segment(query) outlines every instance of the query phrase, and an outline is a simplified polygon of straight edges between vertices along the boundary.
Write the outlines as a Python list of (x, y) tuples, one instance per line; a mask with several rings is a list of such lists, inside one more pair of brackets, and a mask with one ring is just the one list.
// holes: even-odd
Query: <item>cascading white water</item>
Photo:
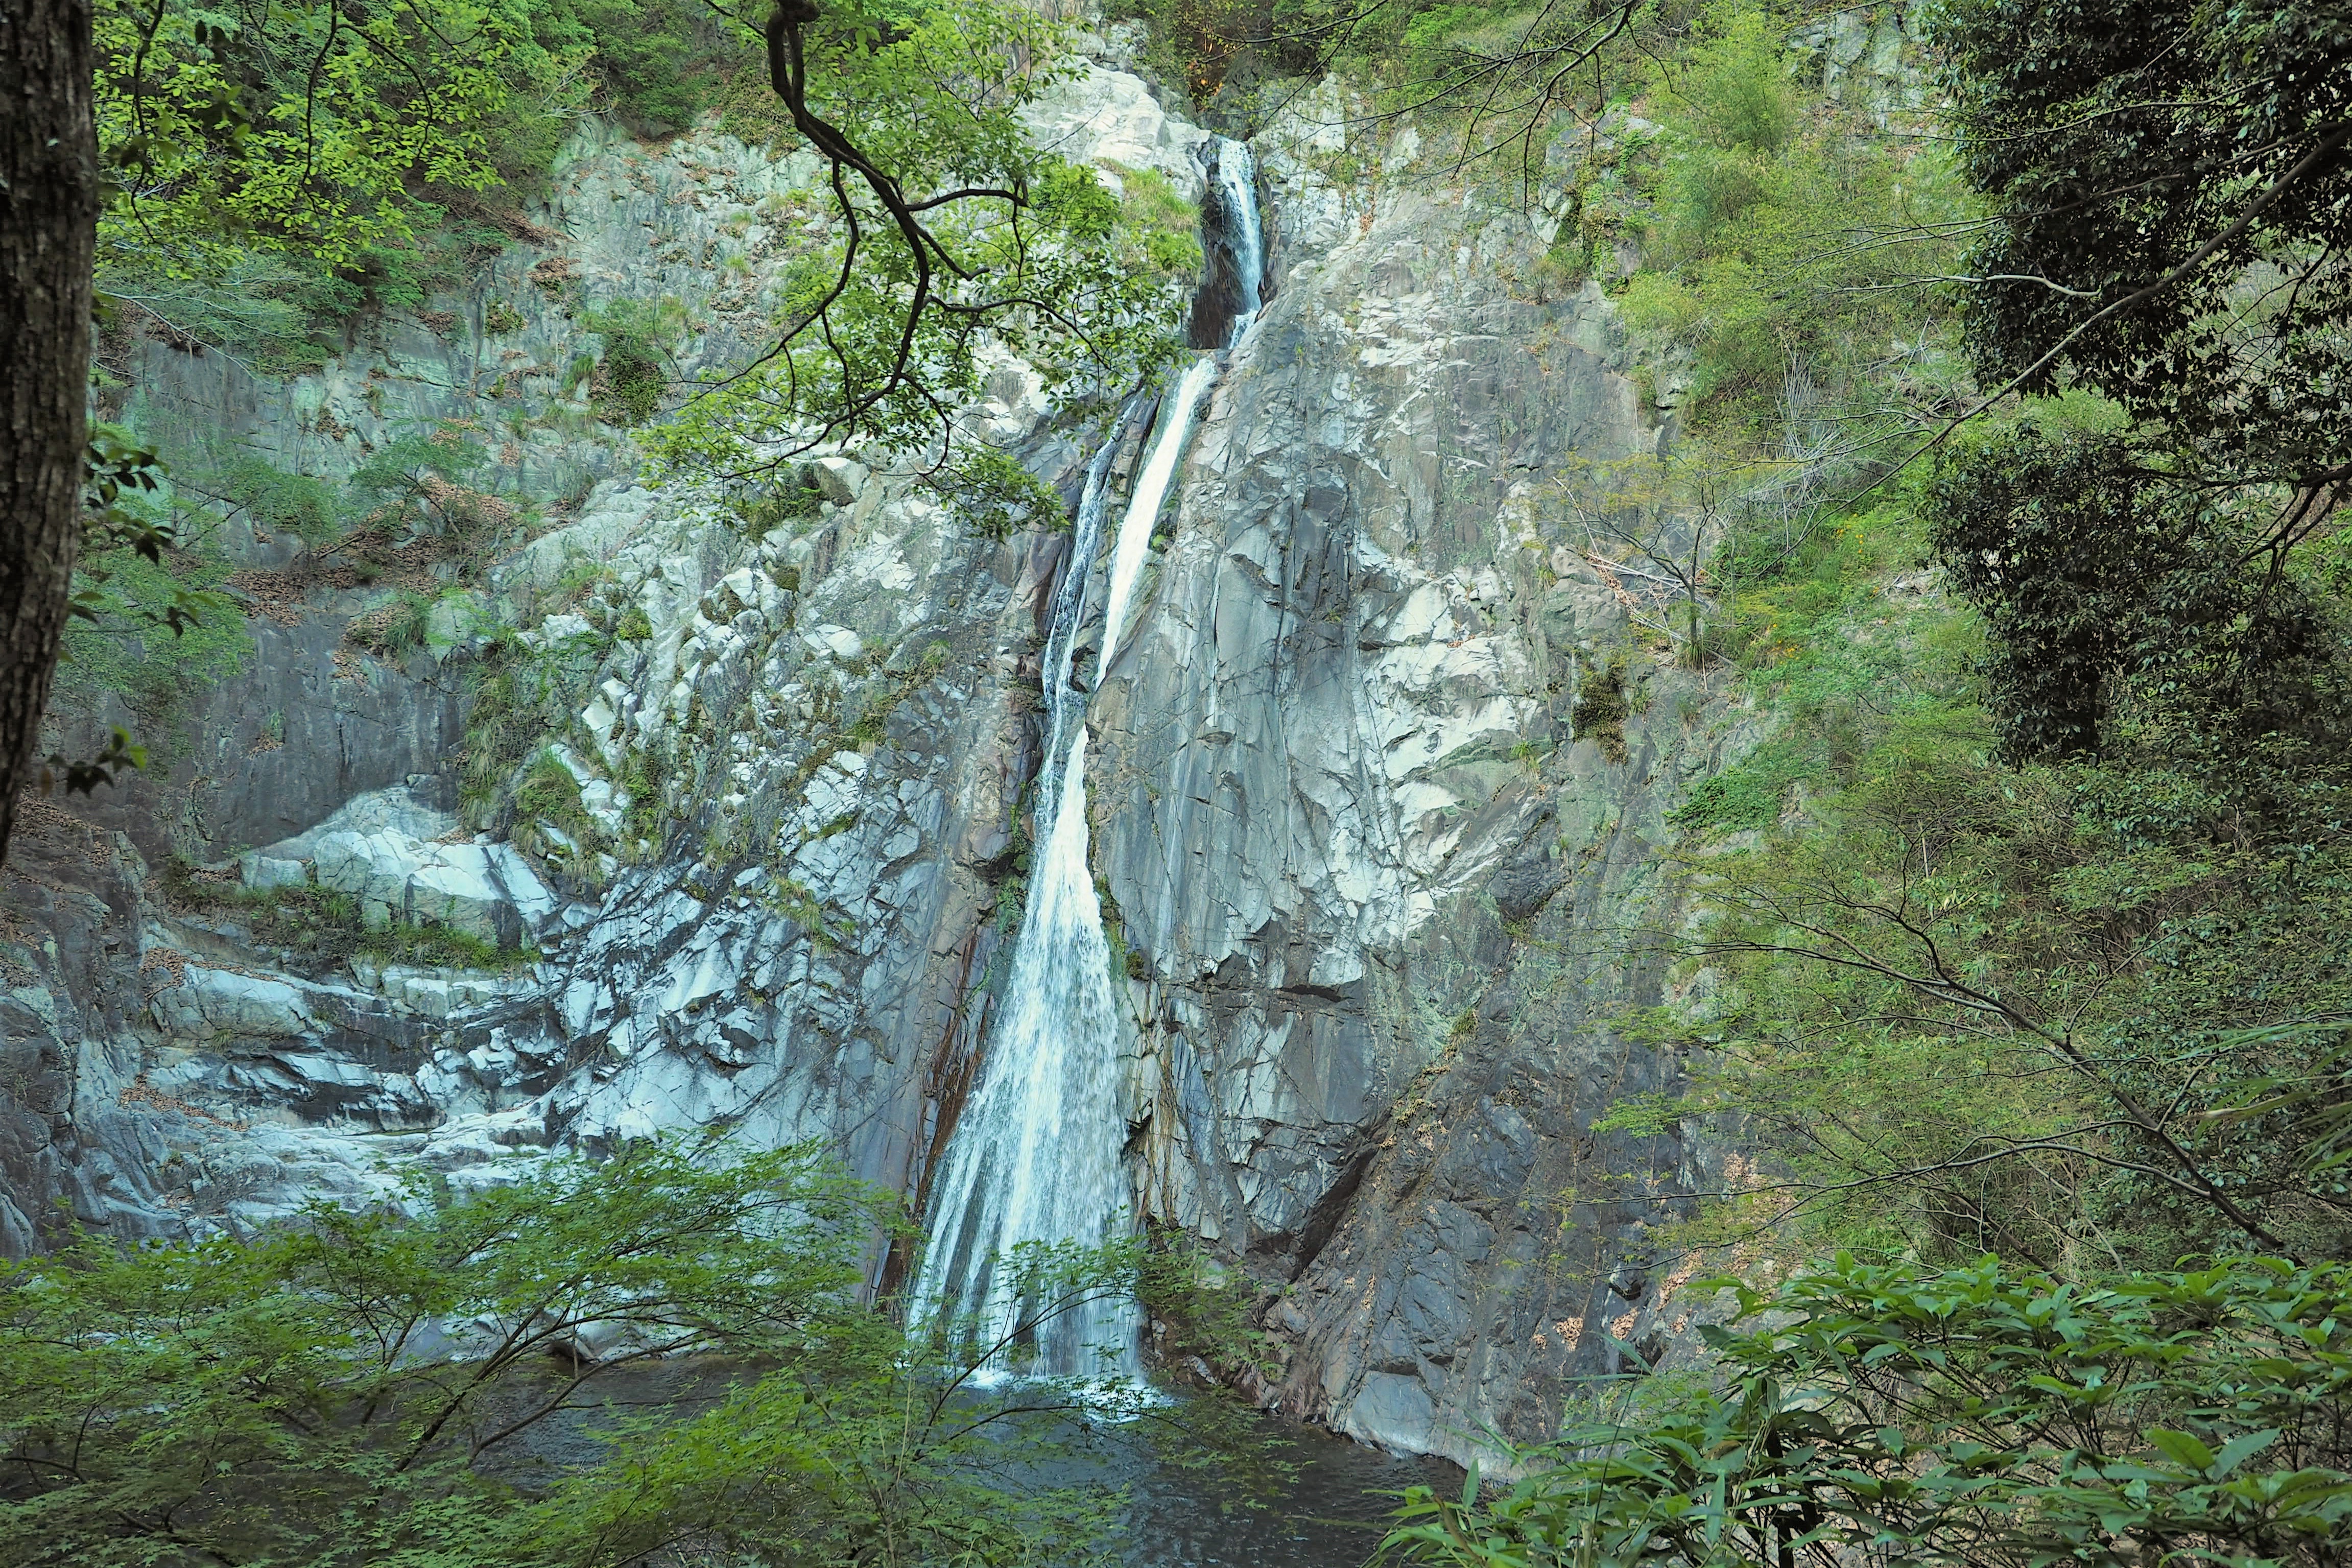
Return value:
[[(1084, 697), (1071, 683), (1073, 647), (1086, 611), (1086, 586), (1108, 509), (1108, 467), (1117, 430), (1091, 463), (1048, 638), (1043, 678), (1048, 724), (1034, 820), (1050, 825), (1033, 850), (1029, 890), (1003, 1004), (976, 1087), (957, 1122), (935, 1179), (930, 1233), (912, 1299), (919, 1317), (957, 1333), (966, 1352), (991, 1352), (982, 1375), (1018, 1371), (1066, 1376), (1139, 1376), (1134, 1304), (1112, 1298), (1058, 1311), (1009, 1262), (1024, 1244), (1101, 1246), (1124, 1224), (1129, 1194), (1118, 1155), (1126, 1127), (1118, 1100), (1118, 1027), (1108, 943), (1090, 870), (1086, 808)], [(1197, 404), (1216, 375), (1214, 356), (1203, 355), (1187, 367), (1165, 402), (1118, 535), (1109, 574), (1103, 641), (1094, 685), (1109, 667), (1159, 512), (1174, 479)], [(1252, 162), (1241, 143), (1221, 141), (1216, 167), (1244, 288), (1229, 341), (1238, 337), (1257, 308), (1263, 261)]]
[(1226, 342), (1237, 341), (1260, 309), (1265, 260), (1259, 211), (1256, 199), (1254, 155), (1246, 144), (1220, 138), (1214, 173), (1224, 210), (1231, 217), (1241, 297)]
[(1134, 1363), (1132, 1316), (1106, 1302), (1051, 1317), (1025, 1337), (1017, 1331), (1045, 1304), (1024, 1297), (1007, 1256), (1024, 1243), (1101, 1245), (1121, 1205), (1114, 1074), (1114, 1016), (1099, 906), (1086, 867), (1083, 699), (1070, 682), (1074, 645), (1086, 608), (1086, 586), (1109, 500), (1108, 470), (1124, 419), (1091, 462), (1051, 624), (1042, 677), (1048, 727), (1034, 817), (1051, 827), (1033, 851), (1029, 891), (1006, 993), (978, 1085), (962, 1110), (935, 1179), (930, 1233), (912, 1298), (917, 1315), (963, 1338), (960, 1351), (992, 1351), (982, 1372), (1005, 1370), (1034, 1353), (1034, 1370), (1055, 1374), (1128, 1373)]
[(1103, 639), (1093, 684), (1098, 686), (1116, 652), (1135, 584), (1147, 555), (1154, 524), (1181, 458), (1197, 404), (1217, 374), (1214, 356), (1202, 354), (1188, 365), (1163, 405), (1159, 429), (1118, 533), (1112, 563), (1105, 611)]

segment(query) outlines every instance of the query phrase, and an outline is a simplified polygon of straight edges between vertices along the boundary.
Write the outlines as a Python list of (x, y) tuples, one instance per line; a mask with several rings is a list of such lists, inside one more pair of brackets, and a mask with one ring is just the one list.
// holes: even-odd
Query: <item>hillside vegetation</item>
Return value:
[[(1660, 449), (1549, 477), (1539, 502), (1638, 587), (1627, 645), (1585, 675), (1588, 725), (1605, 721), (1624, 658), (1674, 659), (1756, 723), (1754, 743), (1677, 811), (1668, 866), (1697, 919), (1588, 933), (1615, 955), (1667, 959), (1675, 1001), (1615, 1021), (1631, 1038), (1694, 1065), (1676, 1091), (1616, 1102), (1602, 1128), (1721, 1136), (1753, 1154), (1669, 1240), (1718, 1267), (1733, 1310), (1700, 1366), (1581, 1387), (1559, 1441), (1514, 1455), (1511, 1480), (1405, 1496), (1388, 1554), (1453, 1565), (2339, 1563), (2352, 1536), (2352, 550), (2337, 506), (2352, 468), (2352, 11), (1948, 0), (1885, 68), (1858, 67), (1838, 18), (1734, 4), (1135, 0), (1151, 67), (1209, 115), (1245, 131), (1328, 75), (1362, 111), (1334, 177), (1374, 179), (1362, 145), (1412, 130), (1421, 178), (1465, 185), (1552, 226), (1546, 254), (1510, 287), (1545, 300), (1597, 289), (1631, 331)], [(321, 1209), (257, 1241), (123, 1256), (100, 1244), (2, 1276), (0, 1563), (940, 1563), (1060, 1562), (1109, 1550), (1097, 1507), (1004, 1480), (1064, 1451), (1007, 1438), (911, 1365), (927, 1352), (863, 1306), (856, 1231), (887, 1205), (807, 1149), (747, 1157), (656, 1144), (598, 1171), (562, 1165), (493, 1193), (412, 1192), (413, 1218)], [(116, 179), (98, 275), (116, 331), (183, 335), (280, 375), (317, 365), (371, 312), (411, 309), (510, 237), (574, 117), (599, 108), (649, 136), (715, 110), (748, 137), (790, 141), (746, 33), (681, 0), (514, 0), (102, 11), (101, 126)], [(837, 37), (838, 104), (931, 186), (1003, 176), (1005, 213), (940, 231), (978, 261), (908, 382), (891, 368), (923, 248), (863, 253), (835, 237), (794, 273), (775, 326), (803, 345), (684, 416), (661, 365), (683, 323), (653, 301), (601, 312), (583, 397), (675, 466), (746, 479), (764, 527), (817, 504), (773, 451), (848, 430), (908, 447), (982, 379), (982, 332), (1022, 333), (1069, 399), (1165, 350), (1170, 280), (1198, 262), (1182, 203), (1140, 176), (1120, 200), (1013, 134), (1033, 62), (957, 8), (890, 3)], [(121, 697), (159, 733), (184, 689), (245, 658), (206, 521), (245, 508), (326, 553), (388, 560), (394, 523), (478, 567), (530, 519), (470, 485), (485, 465), (469, 434), (420, 430), (331, 485), (227, 454), (180, 454), (163, 500), (124, 500), (120, 547), (91, 560), (74, 679)], [(501, 1469), (577, 1388), (532, 1358), (625, 1320), (634, 1359), (688, 1343), (753, 1367), (691, 1419), (630, 1428), (583, 1467)], [(1101, 1290), (1155, 1292), (1217, 1352), (1245, 1358), (1253, 1331), (1192, 1265), (1135, 1249), (1033, 1259), (1042, 1311)], [(581, 809), (521, 723), (468, 763), (469, 805), (534, 787), (548, 821)], [(1006, 458), (955, 471), (996, 535), (1055, 509)], [(490, 1322), (479, 1376), (415, 1348), (431, 1319)], [(360, 633), (399, 649), (425, 639), (433, 605), (411, 588)], [(494, 643), (478, 732), (525, 701)], [(1072, 319), (988, 296), (986, 277), (1018, 272)], [(987, 112), (970, 133), (940, 107), (970, 82)], [(165, 549), (136, 525), (182, 508)], [(958, 62), (919, 90), (909, 62)]]
[(2347, 623), (2341, 531), (2347, 297), (2342, 17), (2147, 7), (2014, 8), (1956, 3), (1906, 48), (1916, 76), (1824, 84), (1822, 25), (1746, 9), (1425, 10), (1377, 47), (1340, 32), (1386, 96), (1447, 114), (1459, 178), (1507, 182), (1563, 167), (1526, 133), (1524, 83), (1574, 55), (1592, 89), (1545, 130), (1614, 144), (1575, 159), (1563, 269), (1598, 279), (1654, 349), (1686, 353), (1677, 454), (1566, 479), (1560, 498), (1597, 544), (1661, 584), (1645, 637), (1718, 677), (1770, 718), (1763, 740), (1681, 810), (1680, 872), (1704, 915), (1696, 929), (1611, 932), (1602, 941), (1668, 950), (1685, 998), (1627, 1025), (1699, 1065), (1686, 1091), (1618, 1104), (1603, 1126), (1732, 1130), (1762, 1156), (1746, 1186), (1713, 1194), (1681, 1240), (1738, 1268), (1769, 1252), (1836, 1258), (1743, 1293), (1708, 1372), (1591, 1391), (1581, 1422), (1501, 1495), (1414, 1499), (1392, 1550), (1456, 1563), (1968, 1561), (2336, 1560), (2352, 1507), (2343, 1427), (2352, 1121), (2347, 1100)]

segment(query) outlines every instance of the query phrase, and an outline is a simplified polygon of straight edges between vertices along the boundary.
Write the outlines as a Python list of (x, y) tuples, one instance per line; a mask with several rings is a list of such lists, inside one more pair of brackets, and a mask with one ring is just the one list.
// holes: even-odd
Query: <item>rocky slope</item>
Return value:
[[(418, 420), (468, 419), (497, 438), (481, 490), (554, 503), (536, 537), (480, 572), (425, 561), (434, 599), (425, 645), (398, 658), (355, 647), (349, 629), (384, 599), (248, 521), (231, 529), (258, 646), (244, 674), (195, 701), (175, 770), (112, 799), (38, 811), (9, 868), (0, 934), (0, 1254), (40, 1246), (58, 1211), (125, 1237), (252, 1226), (309, 1198), (382, 1192), (406, 1168), (488, 1181), (517, 1151), (598, 1148), (669, 1128), (724, 1123), (761, 1142), (819, 1137), (915, 1202), (986, 1047), (1024, 868), (1040, 625), (1068, 535), (980, 539), (938, 495), (844, 458), (818, 464), (816, 515), (750, 521), (716, 489), (635, 485), (625, 444), (586, 420), (563, 373), (596, 303), (673, 294), (696, 326), (675, 348), (679, 374), (739, 355), (791, 243), (798, 170), (708, 132), (653, 149), (585, 137), (561, 171), (544, 232), (498, 258), (467, 296), (288, 384), (152, 343), (139, 351), (129, 415), (152, 434), (224, 437), (332, 479)], [(1205, 1237), (1260, 1288), (1288, 1362), (1264, 1398), (1374, 1443), (1467, 1458), (1487, 1431), (1543, 1436), (1567, 1378), (1657, 1352), (1685, 1321), (1645, 1238), (1668, 1191), (1706, 1177), (1706, 1152), (1589, 1129), (1617, 1095), (1667, 1086), (1678, 1068), (1612, 1033), (1616, 1010), (1657, 999), (1660, 976), (1621, 958), (1605, 933), (1664, 909), (1654, 858), (1670, 808), (1737, 731), (1696, 680), (1634, 649), (1622, 716), (1570, 740), (1584, 679), (1629, 645), (1619, 597), (1546, 516), (1541, 487), (1572, 456), (1612, 457), (1668, 440), (1597, 285), (1547, 302), (1518, 288), (1558, 221), (1413, 175), (1409, 147), (1350, 148), (1332, 105), (1307, 102), (1259, 139), (1277, 285), (1205, 408), (1122, 649), (1092, 705), (1096, 868), (1123, 948), (1133, 1033), (1128, 1116), (1139, 1212)], [(429, 920), (538, 956), (510, 968), (465, 972), (368, 957), (321, 963), (268, 939), (257, 906), (206, 893), (230, 883), (342, 890), (375, 922)], [(1164, 112), (1136, 77), (1097, 68), (1039, 123), (1075, 156), (1160, 168), (1197, 194), (1199, 130)], [(1097, 443), (1143, 433), (1049, 425), (1033, 379), (1008, 363), (980, 417), (1066, 489)], [(563, 773), (556, 815), (459, 801), (465, 751), (520, 733), (517, 769)]]

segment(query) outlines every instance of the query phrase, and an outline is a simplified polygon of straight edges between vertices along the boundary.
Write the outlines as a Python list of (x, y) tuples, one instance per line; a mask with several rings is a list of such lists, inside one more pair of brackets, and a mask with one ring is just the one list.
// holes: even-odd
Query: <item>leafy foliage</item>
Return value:
[(1394, 1559), (1494, 1568), (1670, 1563), (1700, 1565), (1896, 1563), (2141, 1564), (2154, 1557), (2317, 1564), (2334, 1562), (2352, 1530), (2352, 1440), (2341, 1417), (2352, 1361), (2352, 1272), (2246, 1258), (2208, 1270), (2082, 1286), (2004, 1268), (1992, 1257), (1954, 1271), (1862, 1265), (1845, 1255), (1768, 1293), (1735, 1285), (1746, 1331), (1711, 1327), (1726, 1384), (1664, 1399), (1621, 1422), (1588, 1424), (1533, 1456), (1530, 1478), (1483, 1501), (1473, 1484), (1459, 1502), (1412, 1488), (1385, 1549)]
[(226, 512), (243, 512), (257, 531), (264, 534), (289, 532), (313, 548), (331, 542), (340, 532), (341, 509), (335, 489), (314, 476), (289, 472), (253, 454), (241, 452), (231, 457), (213, 474), (183, 475), (178, 483), (184, 490), (203, 488), (213, 492)]
[(1988, 616), (1990, 697), (2009, 757), (2093, 755), (2136, 773), (2131, 792), (2206, 837), (2316, 852), (2341, 836), (2347, 656), (2340, 602), (2296, 563), (2295, 552), (2329, 523), (2351, 409), (2342, 372), (2352, 305), (2344, 263), (2348, 133), (2340, 112), (2351, 34), (2302, 8), (2241, 15), (2178, 5), (2078, 7), (2056, 31), (2032, 27), (2005, 7), (1958, 5), (1941, 20), (1966, 172), (1993, 209), (1972, 258), (1968, 340), (1982, 381), (2037, 393), (2089, 389), (2122, 413), (2121, 428), (2091, 433), (2024, 427), (1948, 462), (1934, 499), (1938, 545), (1963, 592)]
[(2331, 6), (2235, 8), (2093, 0), (2049, 9), (1964, 0), (1943, 10), (1937, 26), (1964, 172), (1992, 205), (1992, 221), (1969, 258), (1968, 343), (1984, 382), (2042, 393), (2074, 382), (2095, 386), (2195, 453), (2198, 466), (2242, 479), (2264, 478), (2307, 485), (2343, 476), (2352, 439), (2352, 383), (2343, 375), (2345, 327), (2351, 319), (2352, 32)]
[(1002, 540), (1019, 529), (1031, 526), (1068, 527), (1069, 520), (1059, 497), (1010, 456), (992, 447), (967, 447), (955, 462), (953, 471), (940, 481), (967, 521), (984, 537)]
[(1091, 173), (1031, 147), (1020, 113), (1075, 67), (1061, 27), (1025, 5), (993, 1), (904, 14), (854, 4), (824, 7), (804, 22), (779, 10), (769, 54), (776, 87), (799, 101), (793, 121), (834, 167), (825, 192), (831, 246), (788, 278), (777, 346), (749, 367), (698, 393), (652, 439), (668, 463), (741, 473), (773, 468), (825, 442), (947, 458), (954, 411), (977, 400), (985, 384), (984, 337), (1039, 369), (1051, 395), (1130, 379), (1171, 353), (1177, 301), (1160, 273), (1122, 264), (1118, 205)]
[(530, 8), (532, 31), (542, 47), (561, 59), (590, 58), (612, 110), (634, 130), (649, 134), (675, 132), (690, 124), (711, 100), (718, 75), (727, 67), (743, 65), (740, 40), (699, 0), (534, 0)]
[(422, 184), (477, 192), (499, 181), (511, 121), (526, 113), (516, 87), (554, 83), (562, 68), (536, 45), (519, 7), (465, 0), (423, 7), (397, 0), (330, 5), (237, 0), (205, 9), (173, 0), (117, 0), (100, 7), (98, 116), (102, 155), (117, 174), (113, 197), (100, 226), (101, 274), (117, 265), (155, 277), (201, 277), (257, 250), (298, 252), (335, 267), (360, 261), (373, 247), (406, 242), (430, 220), (412, 192)]
[[(2305, 658), (2241, 680), (2209, 650), (2236, 647), (2257, 624), (2236, 613), (2182, 629), (2147, 600), (2166, 581), (2152, 571), (2084, 571), (2074, 594), (2043, 601), (2093, 636), (2144, 636), (2153, 653), (2113, 666), (2096, 759), (2009, 769), (1985, 699), (2002, 690), (2006, 623), (1889, 592), (1891, 576), (1916, 586), (1921, 532), (1901, 499), (1871, 513), (1824, 521), (1796, 553), (1739, 596), (1744, 684), (1780, 727), (1675, 814), (1699, 836), (1685, 871), (1711, 918), (1702, 931), (1650, 932), (1700, 978), (1696, 994), (1642, 1023), (1660, 1037), (1699, 1047), (1693, 1090), (1665, 1119), (1729, 1114), (1770, 1158), (1769, 1171), (1727, 1191), (1689, 1239), (1729, 1239), (1796, 1215), (1811, 1239), (1944, 1259), (1992, 1247), (2042, 1267), (2150, 1266), (2255, 1244), (2314, 1258), (2338, 1255), (2349, 1210), (2340, 1168), (2305, 1154), (2333, 1136), (2319, 1107), (2344, 1079), (2336, 1025), (2352, 1010), (2352, 975), (2333, 946), (2296, 937), (2341, 920), (2343, 750), (2321, 721), (2336, 678), (2323, 638)], [(2027, 456), (1983, 460), (2029, 501), (2053, 489)], [(2275, 593), (2325, 627), (2327, 601), (2315, 583), (2291, 578)], [(2186, 531), (2146, 542), (2137, 567), (2199, 547)], [(2054, 521), (2042, 537), (2052, 551), (2090, 548)], [(2198, 636), (2214, 639), (2195, 662), (2170, 653)], [(1762, 836), (1727, 853), (1730, 831)]]
[[(2308, 591), (2282, 572), (2269, 547), (2273, 520), (2263, 499), (2181, 486), (2123, 437), (2047, 437), (2029, 424), (1946, 465), (1931, 495), (1936, 544), (1960, 591), (1985, 616), (1991, 648), (1987, 672), (2005, 755), (2013, 760), (2096, 753), (2162, 710), (2180, 731), (2174, 750), (2203, 749), (2215, 757), (2255, 747), (2291, 750), (2270, 763), (2290, 798), (2315, 756), (2341, 750), (2348, 723), (2331, 662), (2341, 657), (2342, 633)], [(2332, 793), (2316, 806), (2325, 818), (2339, 813)]]
[[(143, 725), (164, 729), (174, 721), (190, 689), (217, 681), (239, 668), (253, 647), (235, 603), (220, 589), (229, 575), (229, 565), (190, 515), (180, 510), (152, 451), (133, 445), (131, 435), (119, 426), (97, 426), (85, 462), (84, 527), (68, 628), (60, 653), (59, 699), (94, 707), (103, 692), (123, 699)], [(147, 752), (121, 734), (101, 761), (111, 778), (122, 766), (144, 767)]]
[(583, 849), (600, 848), (604, 836), (585, 806), (577, 777), (552, 750), (542, 752), (530, 766), (515, 792), (515, 808), (525, 826), (542, 823), (556, 829)]
[(489, 454), (474, 421), (444, 421), (429, 428), (411, 428), (377, 447), (352, 475), (349, 487), (355, 496), (377, 503), (344, 542), (344, 552), (362, 562), (394, 562), (399, 541), (408, 531), (436, 536), (440, 551), (482, 563), (521, 514), (517, 505), (470, 484), (489, 466)]
[[(1012, 1424), (1010, 1405), (913, 1371), (896, 1330), (856, 1300), (865, 1241), (890, 1200), (843, 1176), (808, 1146), (751, 1154), (708, 1137), (628, 1146), (605, 1162), (520, 1162), (513, 1181), (463, 1194), (413, 1182), (398, 1204), (348, 1210), (323, 1204), (257, 1239), (127, 1249), (88, 1237), (60, 1257), (0, 1267), (0, 1563), (93, 1565), (231, 1561), (318, 1564), (625, 1564), (683, 1542), (756, 1563), (992, 1563), (1091, 1558), (1110, 1501), (1040, 1484), (1000, 1490), (1000, 1467), (1046, 1463), (1071, 1436), (1068, 1428)], [(1121, 1263), (1059, 1260), (1076, 1289), (1117, 1289)], [(653, 1390), (667, 1411), (631, 1414)]]
[(586, 324), (604, 340), (604, 353), (598, 370), (597, 409), (608, 423), (625, 426), (642, 425), (656, 416), (670, 378), (667, 367), (670, 345), (687, 326), (684, 306), (673, 297), (656, 302), (622, 300), (586, 315)]
[[(1666, 130), (1654, 148), (1635, 155), (1634, 187), (1647, 199), (1645, 268), (1628, 281), (1622, 305), (1630, 322), (1690, 345), (1698, 358), (1688, 401), (1690, 423), (1734, 445), (1770, 445), (1792, 384), (1820, 404), (1797, 447), (1864, 450), (1921, 417), (1911, 403), (1935, 404), (1945, 395), (1940, 312), (1912, 279), (1948, 270), (1950, 248), (1941, 230), (1959, 216), (1956, 194), (1933, 146), (1859, 135), (1827, 98), (1802, 96), (1791, 81), (1777, 24), (1759, 10), (1738, 9), (1712, 19), (1711, 31), (1658, 75), (1653, 103)], [(1890, 340), (1913, 345), (1901, 367), (1885, 363)]]

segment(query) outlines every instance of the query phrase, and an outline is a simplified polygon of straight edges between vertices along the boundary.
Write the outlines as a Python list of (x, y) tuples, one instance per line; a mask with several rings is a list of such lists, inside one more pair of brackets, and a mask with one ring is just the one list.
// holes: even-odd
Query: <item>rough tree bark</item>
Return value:
[(8, 0), (0, 8), (0, 857), (5, 855), (14, 824), (16, 798), (30, 773), (67, 613), (77, 545), (86, 419), (98, 174), (92, 106), (92, 0)]

